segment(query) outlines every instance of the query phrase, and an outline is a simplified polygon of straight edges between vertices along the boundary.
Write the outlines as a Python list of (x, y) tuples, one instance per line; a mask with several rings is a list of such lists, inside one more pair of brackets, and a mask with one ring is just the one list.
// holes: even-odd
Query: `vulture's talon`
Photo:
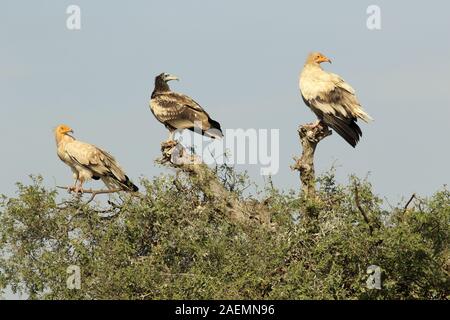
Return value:
[(81, 187), (76, 187), (75, 189), (75, 193), (78, 194), (83, 194), (84, 192), (83, 188)]
[(178, 142), (173, 140), (169, 140), (167, 141), (166, 141), (162, 143), (162, 147), (165, 149), (167, 148), (171, 148), (175, 147), (178, 143)]

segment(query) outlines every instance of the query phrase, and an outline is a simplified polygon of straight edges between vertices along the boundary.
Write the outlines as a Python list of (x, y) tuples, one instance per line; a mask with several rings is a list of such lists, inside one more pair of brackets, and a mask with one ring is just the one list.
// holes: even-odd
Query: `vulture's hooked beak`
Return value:
[(315, 62), (319, 64), (325, 62), (327, 62), (331, 64), (332, 62), (329, 58), (323, 55), (319, 55), (316, 59)]
[(170, 81), (175, 80), (179, 81), (179, 78), (177, 76), (173, 75), (169, 75), (165, 77), (165, 81), (167, 82)]

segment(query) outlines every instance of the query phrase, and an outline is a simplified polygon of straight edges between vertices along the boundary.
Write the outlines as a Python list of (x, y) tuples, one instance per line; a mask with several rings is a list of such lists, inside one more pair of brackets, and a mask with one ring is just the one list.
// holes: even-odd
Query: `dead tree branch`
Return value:
[(315, 181), (314, 156), (317, 145), (320, 141), (332, 134), (332, 131), (324, 124), (320, 122), (319, 124), (308, 124), (300, 126), (298, 129), (299, 136), (302, 147), (302, 154), (300, 159), (294, 158), (296, 162), (291, 168), (300, 172), (300, 176), (302, 187), (302, 192), (306, 198), (314, 198), (316, 193), (315, 186)]
[(355, 189), (355, 202), (358, 209), (362, 215), (364, 219), (364, 220), (368, 226), (370, 235), (374, 234), (373, 233), (373, 227), (368, 217), (368, 216), (363, 208), (360, 203), (358, 186), (356, 184)]
[(227, 190), (218, 178), (216, 173), (204, 163), (201, 160), (198, 156), (190, 154), (178, 143), (170, 141), (161, 144), (162, 157), (156, 161), (157, 163), (174, 168), (183, 172), (197, 185), (208, 198), (213, 200), (221, 211), (231, 220), (246, 225), (255, 221), (273, 228), (273, 225), (270, 221), (270, 214), (268, 210), (264, 205), (241, 201), (235, 194)]
[[(111, 189), (97, 190), (89, 189), (87, 190), (83, 190), (83, 192), (81, 193), (77, 193), (77, 195), (90, 194), (91, 194), (91, 196), (89, 200), (85, 203), (87, 204), (93, 201), (97, 195), (104, 194), (108, 194), (117, 193), (123, 191), (122, 189)], [(57, 188), (62, 189), (68, 190), (70, 192), (72, 188), (71, 187), (57, 186), (56, 185)]]

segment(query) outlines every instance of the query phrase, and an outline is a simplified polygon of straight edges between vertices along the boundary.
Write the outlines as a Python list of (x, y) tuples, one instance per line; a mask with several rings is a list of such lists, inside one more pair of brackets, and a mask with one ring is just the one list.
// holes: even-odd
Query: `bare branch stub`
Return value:
[(316, 148), (319, 142), (332, 134), (332, 131), (323, 122), (312, 124), (301, 125), (298, 130), (300, 140), (302, 147), (302, 154), (300, 159), (293, 158), (296, 162), (291, 168), (300, 172), (300, 177), (303, 193), (306, 198), (314, 198), (316, 193), (315, 186), (315, 181), (314, 156)]
[(416, 193), (413, 193), (408, 201), (404, 207), (403, 213), (407, 213), (405, 212), (407, 211), (410, 204), (416, 197)]

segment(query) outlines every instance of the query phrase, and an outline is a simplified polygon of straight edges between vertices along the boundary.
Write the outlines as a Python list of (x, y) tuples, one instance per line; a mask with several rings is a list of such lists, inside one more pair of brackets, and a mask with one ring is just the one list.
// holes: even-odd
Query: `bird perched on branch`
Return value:
[(69, 127), (65, 125), (59, 125), (55, 130), (55, 135), (57, 147), (57, 155), (63, 162), (71, 168), (75, 182), (74, 186), (69, 188), (69, 191), (79, 192), (83, 193), (83, 183), (91, 179), (98, 180), (102, 180), (109, 189), (118, 188), (124, 191), (134, 192), (138, 192), (138, 187), (132, 183), (116, 161), (109, 153), (93, 145), (76, 140), (72, 135), (74, 131)]
[(321, 63), (326, 62), (332, 63), (330, 59), (320, 53), (311, 53), (307, 58), (306, 62), (300, 76), (299, 85), (303, 100), (308, 107), (315, 113), (319, 120), (316, 125), (323, 123), (330, 127), (348, 142), (352, 147), (356, 146), (362, 134), (360, 127), (356, 123), (358, 118), (368, 123), (372, 119), (363, 109), (355, 95), (355, 90), (338, 75), (324, 71), (321, 66)]
[(171, 91), (169, 87), (168, 82), (172, 80), (180, 80), (175, 76), (166, 73), (162, 73), (155, 78), (155, 87), (150, 99), (150, 109), (158, 121), (165, 125), (169, 132), (169, 141), (173, 140), (173, 135), (176, 130), (188, 129), (195, 132), (197, 131), (203, 135), (214, 139), (223, 137), (221, 126), (217, 121), (213, 120), (199, 104), (189, 97), (185, 95)]

